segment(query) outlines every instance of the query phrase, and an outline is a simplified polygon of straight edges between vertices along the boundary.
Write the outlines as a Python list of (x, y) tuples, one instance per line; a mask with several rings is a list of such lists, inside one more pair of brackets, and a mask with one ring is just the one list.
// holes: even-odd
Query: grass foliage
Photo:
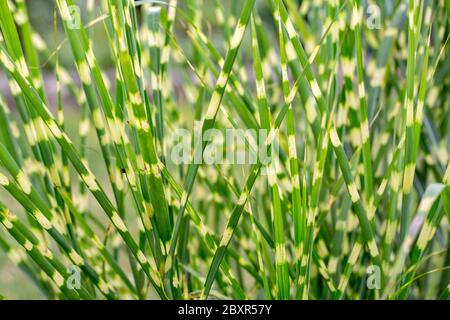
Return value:
[[(8, 83), (13, 100), (0, 93), (0, 184), (3, 188), (0, 206), (0, 247), (46, 298), (55, 299), (211, 299), (448, 299), (450, 292), (450, 73), (449, 38), (450, 1), (438, 0), (345, 0), (323, 1), (267, 0), (170, 0), (164, 1), (88, 0), (78, 16), (74, 0), (55, 0), (54, 39), (43, 39), (32, 27), (25, 0), (0, 0), (0, 65)], [(277, 165), (200, 164), (194, 161), (179, 166), (172, 160), (173, 135), (179, 128), (203, 134), (212, 129), (265, 129), (270, 135), (259, 144), (270, 153), (275, 142), (280, 152), (270, 154)], [(73, 96), (80, 119), (77, 133), (66, 129), (74, 125), (73, 112), (63, 97), (64, 91)], [(109, 50), (111, 66), (98, 62), (95, 47)], [(57, 79), (54, 90), (45, 90), (43, 80), (49, 72)], [(60, 63), (60, 48), (70, 49), (71, 64)], [(102, 29), (105, 35), (100, 44), (94, 41), (94, 30)], [(208, 152), (211, 143), (203, 139), (198, 148)]]

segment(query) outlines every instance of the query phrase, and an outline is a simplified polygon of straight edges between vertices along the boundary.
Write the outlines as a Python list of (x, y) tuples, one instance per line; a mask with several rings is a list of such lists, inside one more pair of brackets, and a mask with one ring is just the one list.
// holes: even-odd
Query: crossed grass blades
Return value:
[[(0, 247), (40, 290), (48, 299), (199, 299), (217, 298), (252, 299), (448, 299), (450, 294), (449, 220), (450, 216), (450, 61), (448, 44), (450, 1), (369, 1), (351, 0), (317, 1), (272, 0), (218, 1), (191, 0), (177, 1), (88, 0), (78, 21), (73, 0), (55, 0), (55, 48), (51, 48), (30, 23), (25, 0), (0, 0), (0, 62), (14, 100), (10, 105), (0, 94), (0, 183), (2, 187)], [(200, 121), (202, 134), (211, 128), (264, 129), (270, 133), (263, 145), (270, 152), (273, 142), (280, 144), (280, 152), (272, 155), (278, 166), (252, 165), (175, 165), (171, 160), (172, 132), (183, 127), (194, 133), (193, 120)], [(112, 83), (97, 59), (93, 43), (93, 28), (103, 28), (115, 75)], [(78, 133), (69, 135), (66, 128), (73, 112), (62, 99), (62, 89), (74, 96), (80, 117)], [(43, 87), (43, 73), (50, 69), (56, 79), (56, 113), (49, 108), (49, 93)], [(58, 53), (63, 46), (71, 49), (72, 64), (61, 65)], [(98, 155), (94, 161), (87, 161), (94, 140), (98, 140)], [(375, 17), (367, 17), (368, 8), (380, 10)], [(57, 25), (63, 25), (64, 33), (59, 35)], [(204, 140), (200, 146), (203, 151), (209, 144)], [(96, 172), (101, 169), (107, 173), (105, 177)]]

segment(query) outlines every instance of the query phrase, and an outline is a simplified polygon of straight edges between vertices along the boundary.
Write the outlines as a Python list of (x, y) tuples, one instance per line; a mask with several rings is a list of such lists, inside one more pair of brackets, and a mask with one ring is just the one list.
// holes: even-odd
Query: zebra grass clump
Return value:
[[(34, 30), (25, 0), (0, 0), (0, 65), (10, 92), (0, 92), (0, 223), (0, 248), (39, 290), (39, 298), (68, 299), (448, 299), (450, 294), (449, 218), (450, 214), (450, 93), (449, 50), (450, 8), (447, 1), (391, 0), (382, 2), (351, 0), (319, 1), (273, 0), (187, 1), (75, 0), (54, 0), (54, 42)], [(108, 50), (108, 63), (97, 53), (99, 32), (103, 35), (100, 45)], [(251, 151), (266, 157), (245, 157), (238, 161), (235, 153)], [(57, 82), (53, 88), (44, 85), (43, 78), (50, 72)], [(70, 93), (77, 108), (70, 107), (63, 93)], [(236, 131), (232, 144), (221, 134)], [(186, 148), (177, 149), (177, 140), (187, 138)], [(62, 47), (69, 50), (69, 59), (62, 59)], [(72, 130), (78, 119), (78, 130)]]

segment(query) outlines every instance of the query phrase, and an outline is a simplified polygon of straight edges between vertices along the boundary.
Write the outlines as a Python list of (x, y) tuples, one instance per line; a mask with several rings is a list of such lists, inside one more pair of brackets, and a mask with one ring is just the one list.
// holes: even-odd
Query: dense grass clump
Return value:
[[(449, 1), (439, 0), (339, 0), (329, 1), (265, 0), (178, 0), (155, 1), (109, 0), (54, 0), (54, 25), (46, 27), (54, 37), (42, 36), (31, 24), (25, 0), (0, 0), (0, 67), (10, 90), (0, 93), (0, 223), (0, 247), (41, 291), (42, 297), (68, 299), (212, 299), (448, 299), (450, 294), (450, 111)], [(57, 79), (53, 87), (43, 82), (47, 78)]]

